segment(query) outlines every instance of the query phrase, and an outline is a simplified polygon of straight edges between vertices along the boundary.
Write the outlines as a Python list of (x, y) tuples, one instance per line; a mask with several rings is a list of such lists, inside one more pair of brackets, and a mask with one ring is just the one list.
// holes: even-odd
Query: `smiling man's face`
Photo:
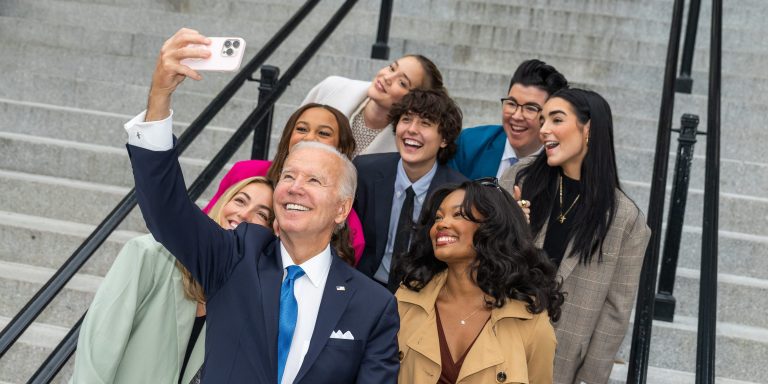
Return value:
[(278, 183), (275, 188), (274, 197), (274, 207), (276, 219), (279, 224), (281, 234), (296, 235), (304, 237), (330, 237), (336, 225), (342, 223), (346, 218), (345, 201), (339, 196), (339, 188), (340, 176), (342, 169), (341, 160), (331, 153), (317, 148), (302, 148), (291, 151), (286, 161)]
[[(522, 108), (518, 108), (512, 113), (507, 109), (502, 106), (502, 125), (511, 146), (514, 148), (518, 158), (529, 156), (538, 150), (542, 145), (539, 139), (539, 133), (540, 123), (539, 116), (529, 119), (523, 116)], [(549, 96), (547, 92), (535, 86), (526, 86), (519, 84), (514, 84), (510, 89), (507, 96), (514, 99), (518, 105), (532, 104), (537, 106), (541, 109)]]

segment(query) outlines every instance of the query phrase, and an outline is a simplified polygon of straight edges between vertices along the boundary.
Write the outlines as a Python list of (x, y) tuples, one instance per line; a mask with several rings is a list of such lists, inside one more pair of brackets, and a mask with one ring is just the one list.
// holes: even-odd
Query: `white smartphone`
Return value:
[(189, 67), (197, 71), (235, 71), (240, 67), (245, 51), (245, 43), (244, 39), (237, 37), (210, 37), (211, 42), (210, 46), (200, 45), (190, 45), (209, 48), (211, 52), (211, 56), (207, 59), (183, 59), (180, 63)]

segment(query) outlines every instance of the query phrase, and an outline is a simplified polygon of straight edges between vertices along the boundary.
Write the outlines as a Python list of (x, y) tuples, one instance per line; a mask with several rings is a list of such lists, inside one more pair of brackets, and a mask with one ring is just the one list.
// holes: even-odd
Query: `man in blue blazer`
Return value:
[[(439, 90), (412, 90), (398, 103), (393, 106), (390, 115), (395, 134), (395, 141), (399, 152), (357, 156), (354, 160), (358, 173), (358, 186), (354, 206), (362, 222), (366, 244), (357, 269), (394, 292), (399, 285), (401, 277), (397, 269), (398, 259), (404, 255), (408, 248), (413, 223), (418, 219), (424, 202), (433, 191), (446, 183), (461, 182), (467, 179), (446, 165), (456, 149), (455, 141), (460, 131), (462, 116), (459, 108), (446, 92)], [(410, 204), (407, 198), (412, 193)], [(398, 243), (398, 231), (401, 235)]]
[(487, 125), (464, 129), (459, 136), (457, 153), (449, 163), (450, 167), (460, 172), (470, 179), (485, 177), (500, 177), (505, 170), (520, 159), (539, 152), (542, 145), (539, 139), (539, 114), (548, 97), (557, 91), (568, 86), (567, 80), (555, 68), (535, 59), (524, 62), (517, 68), (510, 82), (507, 96), (501, 99), (502, 105), (502, 125)]

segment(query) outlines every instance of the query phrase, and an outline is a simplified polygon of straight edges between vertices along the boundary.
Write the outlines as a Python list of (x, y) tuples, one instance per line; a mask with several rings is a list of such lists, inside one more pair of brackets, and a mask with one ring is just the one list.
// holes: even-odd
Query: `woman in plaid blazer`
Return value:
[(577, 89), (566, 89), (553, 94), (539, 115), (543, 123), (539, 137), (544, 145), (544, 155), (516, 164), (502, 176), (501, 185), (511, 192), (516, 184), (522, 188), (522, 197), (530, 202), (530, 221), (537, 245), (543, 248), (558, 267), (558, 275), (563, 281), (562, 289), (567, 294), (561, 317), (555, 325), (558, 344), (555, 360), (554, 383), (607, 383), (615, 357), (627, 330), (644, 256), (650, 233), (643, 215), (634, 203), (620, 188), (616, 167), (611, 112), (608, 104), (598, 93)]

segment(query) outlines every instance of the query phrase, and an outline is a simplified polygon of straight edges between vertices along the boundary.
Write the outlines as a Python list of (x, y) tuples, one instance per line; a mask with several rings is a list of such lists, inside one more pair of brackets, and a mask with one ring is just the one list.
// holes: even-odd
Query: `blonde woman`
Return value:
[[(190, 273), (159, 243), (148, 234), (128, 241), (118, 256), (95, 296), (80, 330), (72, 383), (195, 383), (204, 358), (206, 298), (201, 286), (191, 278)], [(266, 173), (265, 163), (260, 161), (243, 161), (236, 164), (224, 179), (216, 195), (205, 209), (209, 216), (225, 229), (233, 229), (243, 221), (260, 224), (270, 228), (273, 220), (272, 201), (273, 186), (266, 178), (258, 176)]]

